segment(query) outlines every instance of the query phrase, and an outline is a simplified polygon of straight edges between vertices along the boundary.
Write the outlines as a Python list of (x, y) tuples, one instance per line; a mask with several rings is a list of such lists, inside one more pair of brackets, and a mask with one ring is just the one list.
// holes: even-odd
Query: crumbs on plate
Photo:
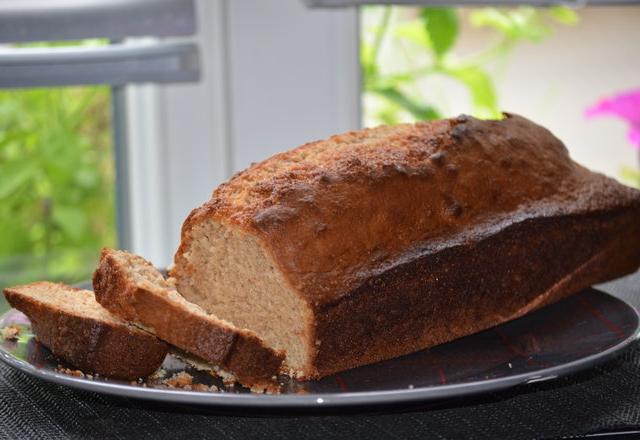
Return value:
[(162, 368), (160, 368), (154, 372), (150, 377), (149, 375), (149, 379), (153, 380), (157, 380), (165, 378), (167, 374), (166, 370)]
[(169, 378), (163, 380), (159, 383), (170, 388), (177, 388), (186, 390), (201, 391), (218, 391), (218, 389), (215, 385), (209, 386), (202, 384), (193, 384), (193, 376), (188, 373), (184, 372), (178, 372), (173, 375)]
[[(59, 372), (76, 377), (80, 377), (83, 378), (85, 377), (85, 373), (80, 370), (76, 370), (64, 367), (62, 365), (58, 365), (57, 369), (55, 370)], [(92, 375), (91, 377), (88, 378), (92, 378)]]
[(0, 329), (0, 333), (5, 340), (17, 340), (21, 331), (19, 327), (14, 325), (10, 325)]

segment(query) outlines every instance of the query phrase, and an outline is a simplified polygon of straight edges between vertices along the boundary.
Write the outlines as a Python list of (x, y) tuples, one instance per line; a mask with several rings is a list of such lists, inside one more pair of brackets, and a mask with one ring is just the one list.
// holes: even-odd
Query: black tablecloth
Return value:
[[(551, 382), (525, 386), (494, 394), (421, 406), (363, 408), (335, 413), (298, 414), (285, 411), (262, 413), (225, 412), (210, 408), (156, 404), (129, 399), (108, 397), (45, 383), (0, 364), (0, 438), (66, 438), (135, 439), (190, 438), (236, 439), (259, 438), (282, 439), (346, 438), (353, 439), (399, 438), (434, 439), (517, 439), (569, 437), (614, 430), (640, 430), (640, 343), (636, 343), (617, 359), (586, 372)], [(639, 306), (640, 274), (607, 285), (602, 288)]]

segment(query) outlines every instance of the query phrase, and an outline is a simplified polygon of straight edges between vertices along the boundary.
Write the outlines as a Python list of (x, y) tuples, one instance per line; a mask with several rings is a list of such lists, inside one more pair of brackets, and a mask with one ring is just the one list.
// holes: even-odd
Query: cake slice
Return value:
[(29, 284), (4, 289), (4, 294), (11, 306), (28, 316), (37, 339), (60, 358), (86, 373), (95, 373), (108, 377), (131, 380), (150, 375), (159, 368), (167, 353), (168, 346), (153, 335), (130, 324), (111, 314), (97, 303), (92, 292), (52, 282), (36, 282)]
[(156, 334), (160, 338), (218, 367), (226, 373), (230, 373), (243, 385), (255, 391), (274, 391), (277, 387), (276, 379), (283, 362), (284, 354), (268, 347), (253, 332), (235, 327), (232, 323), (219, 319), (184, 299), (169, 280), (165, 280), (161, 273), (142, 257), (123, 251), (103, 249), (98, 267), (93, 275), (93, 284), (98, 302), (113, 313), (122, 318), (140, 325)]

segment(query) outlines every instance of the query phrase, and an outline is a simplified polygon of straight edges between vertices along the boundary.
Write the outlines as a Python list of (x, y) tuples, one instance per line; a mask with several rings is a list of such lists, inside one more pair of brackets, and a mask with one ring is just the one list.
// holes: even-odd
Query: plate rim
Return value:
[[(131, 398), (174, 404), (188, 404), (214, 406), (233, 408), (329, 408), (354, 406), (389, 405), (405, 403), (427, 402), (447, 398), (456, 398), (503, 390), (524, 384), (536, 383), (555, 379), (582, 371), (603, 363), (611, 359), (640, 336), (640, 313), (635, 307), (624, 300), (600, 289), (588, 288), (622, 303), (635, 317), (635, 329), (624, 339), (604, 350), (563, 364), (505, 377), (481, 380), (469, 382), (390, 390), (345, 392), (336, 393), (296, 394), (214, 393), (185, 390), (151, 388), (104, 382), (75, 377), (58, 372), (40, 369), (29, 363), (17, 358), (0, 346), (0, 361), (15, 369), (38, 379), (77, 389), (120, 397)], [(16, 309), (9, 309), (1, 318)]]

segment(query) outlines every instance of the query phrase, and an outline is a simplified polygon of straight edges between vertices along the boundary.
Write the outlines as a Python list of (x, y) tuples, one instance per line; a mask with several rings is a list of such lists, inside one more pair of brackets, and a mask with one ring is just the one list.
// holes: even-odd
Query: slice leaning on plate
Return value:
[(241, 384), (257, 391), (275, 392), (277, 388), (276, 376), (280, 373), (285, 353), (275, 351), (269, 347), (251, 331), (235, 327), (232, 323), (220, 319), (184, 299), (169, 280), (165, 280), (161, 273), (142, 257), (123, 251), (104, 249), (98, 266), (93, 277), (93, 286), (98, 302), (113, 313), (152, 332), (162, 339), (216, 366), (235, 377)]
[(96, 302), (93, 292), (74, 288), (63, 284), (48, 282), (36, 282), (29, 284), (4, 289), (4, 294), (11, 306), (28, 316), (38, 340), (46, 346), (57, 356), (86, 373), (90, 372), (113, 378), (131, 380), (150, 375), (159, 368), (167, 353), (168, 346), (153, 335), (114, 316)]

